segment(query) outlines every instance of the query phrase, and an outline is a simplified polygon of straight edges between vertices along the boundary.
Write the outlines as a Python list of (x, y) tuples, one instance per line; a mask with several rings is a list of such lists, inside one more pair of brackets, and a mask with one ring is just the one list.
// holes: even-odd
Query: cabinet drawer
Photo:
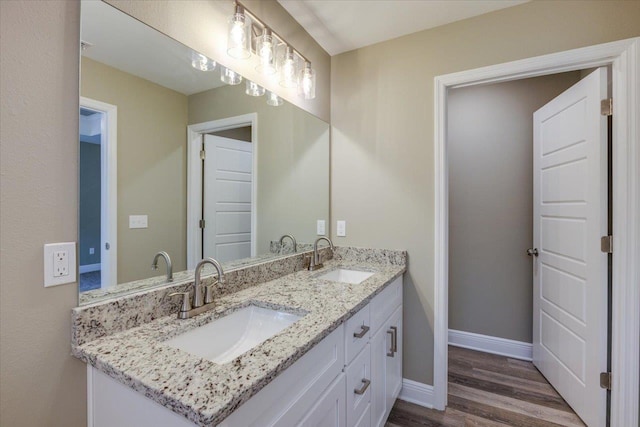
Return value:
[(394, 311), (398, 307), (402, 304), (402, 276), (396, 279), (371, 301), (370, 306), (371, 334), (375, 334), (378, 330)]
[(369, 340), (370, 334), (370, 305), (368, 304), (345, 323), (345, 365), (348, 365), (358, 353), (362, 350)]
[(348, 366), (345, 370), (346, 378), (346, 391), (347, 425), (353, 427), (370, 405), (371, 391), (371, 356), (369, 343), (364, 348)]

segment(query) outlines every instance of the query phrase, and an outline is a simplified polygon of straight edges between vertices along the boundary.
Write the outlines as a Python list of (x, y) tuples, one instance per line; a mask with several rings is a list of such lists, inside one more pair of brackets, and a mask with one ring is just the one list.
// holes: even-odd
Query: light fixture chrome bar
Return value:
[(294, 54), (301, 58), (305, 62), (311, 63), (310, 60), (296, 49), (280, 35), (258, 18), (256, 14), (254, 13), (243, 4), (239, 1), (235, 0), (235, 7), (236, 11), (240, 10), (251, 17), (252, 21), (257, 22), (262, 29), (268, 29), (271, 33), (272, 36), (276, 38), (279, 42), (288, 46), (292, 49)]

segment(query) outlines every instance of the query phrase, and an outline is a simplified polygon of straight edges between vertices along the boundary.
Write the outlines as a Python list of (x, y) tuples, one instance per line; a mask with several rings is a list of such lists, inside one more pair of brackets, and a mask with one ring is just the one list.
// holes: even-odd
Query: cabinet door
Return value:
[(386, 364), (387, 354), (390, 350), (392, 341), (386, 327), (381, 327), (373, 337), (370, 344), (371, 346), (371, 426), (376, 427), (384, 426), (386, 420), (387, 408), (386, 390), (387, 390), (387, 371)]
[(347, 367), (345, 370), (346, 380), (346, 396), (347, 418), (347, 425), (351, 427), (355, 425), (369, 406), (371, 395), (371, 367), (370, 346), (367, 344), (364, 348)]
[(391, 348), (393, 349), (386, 358), (386, 391), (385, 393), (387, 401), (386, 406), (387, 410), (391, 409), (396, 399), (400, 392), (402, 385), (402, 313), (402, 305), (393, 314), (389, 319), (387, 323), (388, 330), (392, 331), (391, 336), (392, 344)]
[(346, 417), (345, 390), (346, 384), (345, 375), (342, 373), (320, 398), (316, 404), (308, 413), (301, 422), (295, 425), (303, 427), (346, 427)]

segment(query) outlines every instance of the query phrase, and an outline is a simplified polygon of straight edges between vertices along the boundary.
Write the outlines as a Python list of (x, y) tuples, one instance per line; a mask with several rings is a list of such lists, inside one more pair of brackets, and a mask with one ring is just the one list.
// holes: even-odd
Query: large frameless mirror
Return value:
[[(79, 273), (80, 305), (167, 282), (162, 251), (169, 255), (175, 279), (187, 278), (198, 261), (206, 256), (218, 259), (226, 270), (309, 249), (315, 239), (318, 221), (329, 221), (329, 124), (245, 80), (235, 84), (241, 76), (102, 1), (83, 1), (81, 19), (80, 143), (79, 228)], [(154, 259), (160, 270), (151, 269)]]

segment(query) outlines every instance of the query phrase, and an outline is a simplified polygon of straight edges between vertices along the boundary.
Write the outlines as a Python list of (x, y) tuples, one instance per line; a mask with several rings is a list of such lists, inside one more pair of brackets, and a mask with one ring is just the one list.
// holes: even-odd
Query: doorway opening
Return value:
[(614, 256), (612, 261), (611, 394), (611, 425), (617, 426), (636, 425), (638, 421), (637, 403), (638, 389), (640, 317), (640, 285), (637, 279), (640, 275), (637, 257), (640, 252), (640, 228), (637, 222), (640, 212), (640, 171), (637, 166), (640, 160), (640, 131), (638, 124), (640, 109), (640, 74), (640, 39), (636, 38), (554, 54), (437, 77), (435, 81), (435, 208), (435, 242), (434, 367), (433, 407), (443, 410), (447, 402), (448, 290), (449, 277), (448, 190), (447, 104), (450, 90), (455, 88), (507, 81), (611, 65), (613, 73), (612, 91), (614, 115), (612, 120), (613, 136), (612, 160), (614, 167), (612, 176), (614, 199), (613, 204)]
[[(597, 375), (585, 378), (585, 371), (607, 371), (606, 330), (597, 326), (606, 324), (606, 283), (596, 283), (586, 272), (593, 262), (599, 263), (599, 270), (606, 274), (606, 254), (600, 253), (599, 237), (607, 228), (576, 229), (606, 216), (607, 200), (581, 194), (593, 187), (606, 191), (606, 162), (600, 166), (600, 156), (606, 159), (607, 142), (603, 135), (587, 136), (577, 124), (577, 109), (583, 109), (584, 94), (580, 92), (560, 107), (553, 106), (591, 81), (599, 86), (601, 70), (584, 70), (491, 84), (452, 89), (448, 98), (449, 210), (449, 345), (477, 351), (507, 356), (495, 373), (491, 362), (467, 372), (454, 363), (448, 374), (450, 393), (464, 396), (471, 383), (482, 381), (487, 399), (509, 399), (515, 405), (524, 405), (518, 415), (535, 423), (534, 413), (550, 421), (571, 422), (563, 412), (570, 411), (564, 399), (584, 418), (598, 418), (584, 404), (586, 392), (593, 393), (591, 407), (600, 414), (606, 413), (606, 392), (599, 388)], [(500, 373), (516, 373), (525, 368), (535, 371), (536, 366), (563, 398), (544, 389), (544, 400), (538, 384), (501, 378)], [(597, 93), (589, 120), (595, 120), (606, 132), (606, 118), (600, 115), (600, 98), (606, 98), (606, 70), (602, 70), (603, 94)], [(571, 342), (571, 337), (585, 341), (587, 346), (604, 349), (588, 355), (579, 354), (580, 343)], [(595, 229), (595, 237), (587, 257), (580, 253), (590, 248), (576, 241)], [(588, 361), (584, 369), (565, 353), (572, 344), (579, 357)], [(562, 132), (541, 141), (536, 135), (549, 135), (562, 124)], [(542, 107), (555, 109), (541, 121), (538, 112)], [(563, 335), (562, 343), (548, 339), (550, 333)], [(602, 333), (595, 338), (586, 334), (592, 326)], [(515, 424), (511, 411), (503, 411), (504, 419)], [(602, 208), (590, 211), (583, 199)], [(593, 156), (586, 146), (602, 146)], [(595, 184), (584, 174), (596, 176)], [(598, 301), (587, 298), (596, 292)], [(565, 245), (571, 240), (575, 241), (569, 248)], [(575, 413), (573, 421), (581, 424)], [(537, 376), (535, 383), (545, 380)]]
[(79, 264), (79, 291), (84, 292), (96, 289), (106, 288), (117, 283), (117, 133), (117, 106), (87, 98), (81, 97), (79, 115), (79, 171), (80, 175), (79, 200), (79, 232), (78, 254)]

